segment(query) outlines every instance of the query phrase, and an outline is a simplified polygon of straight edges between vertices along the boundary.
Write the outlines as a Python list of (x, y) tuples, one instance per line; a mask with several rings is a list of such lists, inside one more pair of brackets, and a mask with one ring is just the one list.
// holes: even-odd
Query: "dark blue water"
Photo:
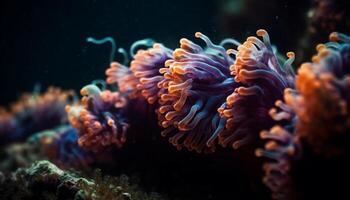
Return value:
[(178, 46), (179, 39), (183, 37), (193, 39), (196, 31), (203, 32), (215, 41), (219, 41), (224, 37), (234, 37), (240, 40), (253, 33), (260, 27), (269, 30), (274, 42), (278, 44), (281, 51), (297, 49), (297, 39), (303, 32), (305, 21), (304, 12), (310, 4), (303, 1), (299, 3), (291, 0), (275, 0), (267, 2), (256, 0), (243, 1), (239, 0), (231, 0), (212, 1), (195, 0), (191, 1), (185, 0), (170, 1), (152, 0), (102, 1), (90, 0), (53, 2), (42, 0), (30, 0), (26, 1), (16, 0), (3, 0), (0, 6), (0, 88), (1, 92), (0, 105), (6, 104), (14, 100), (22, 91), (31, 91), (36, 83), (40, 83), (45, 87), (49, 85), (54, 85), (66, 88), (80, 89), (84, 85), (95, 79), (105, 79), (104, 72), (108, 64), (110, 49), (108, 45), (95, 46), (86, 42), (86, 38), (90, 36), (99, 37), (111, 36), (115, 38), (118, 47), (128, 48), (136, 40), (148, 37), (174, 48)]

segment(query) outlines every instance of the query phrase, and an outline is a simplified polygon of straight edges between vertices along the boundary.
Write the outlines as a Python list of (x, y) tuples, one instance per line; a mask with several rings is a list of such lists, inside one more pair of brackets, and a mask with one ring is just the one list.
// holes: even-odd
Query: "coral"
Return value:
[(93, 174), (93, 178), (94, 184), (92, 185), (87, 182), (83, 181), (79, 182), (78, 186), (83, 189), (85, 195), (87, 199), (96, 200), (104, 199), (129, 200), (133, 199), (138, 200), (159, 200), (164, 199), (160, 194), (156, 193), (152, 193), (148, 194), (144, 192), (136, 185), (130, 183), (129, 179), (126, 175), (122, 175), (118, 177), (104, 176), (102, 175), (101, 170), (95, 170)]
[(234, 54), (236, 58), (235, 62), (229, 67), (233, 76), (237, 86), (232, 93), (226, 98), (226, 102), (218, 109), (221, 117), (226, 121), (225, 130), (219, 134), (219, 141), (224, 147), (231, 146), (236, 149), (243, 145), (250, 144), (254, 141), (258, 141), (258, 134), (260, 130), (271, 127), (273, 122), (268, 114), (268, 110), (273, 106), (275, 101), (283, 97), (283, 92), (285, 88), (293, 87), (294, 73), (291, 65), (294, 59), (294, 52), (286, 53), (289, 59), (281, 66), (278, 62), (276, 55), (272, 49), (268, 33), (261, 29), (257, 31), (257, 35), (263, 37), (263, 41), (255, 37), (248, 37), (246, 41), (235, 50), (228, 50), (228, 54)]
[(158, 194), (148, 194), (144, 192), (136, 185), (129, 183), (128, 177), (124, 176), (117, 178), (102, 176), (100, 171), (96, 170), (93, 178), (84, 178), (84, 176), (71, 172), (62, 170), (53, 164), (47, 161), (39, 161), (27, 168), (20, 168), (10, 176), (6, 177), (1, 177), (0, 188), (0, 198), (3, 199), (11, 198), (28, 199), (59, 199), (104, 200), (112, 199), (121, 200), (130, 199), (141, 200), (157, 200), (164, 199)]
[(34, 162), (38, 160), (45, 159), (47, 158), (45, 156), (41, 154), (40, 147), (39, 145), (35, 145), (31, 143), (25, 143), (15, 143), (8, 145), (3, 149), (0, 152), (0, 171), (7, 173), (17, 169), (21, 167), (28, 167)]
[(89, 182), (87, 179), (79, 178), (75, 175), (70, 173), (65, 172), (57, 167), (53, 164), (47, 161), (39, 161), (26, 168), (20, 168), (5, 180), (5, 184), (0, 187), (5, 189), (1, 192), (0, 197), (3, 198), (10, 197), (24, 199), (56, 199), (54, 198), (63, 199), (84, 199), (80, 197), (79, 190), (80, 190), (77, 186), (77, 181), (84, 181)]
[(158, 112), (159, 124), (163, 127), (162, 136), (170, 137), (169, 141), (179, 149), (184, 147), (190, 150), (210, 152), (214, 151), (216, 138), (219, 133), (224, 129), (224, 120), (220, 119), (219, 115), (216, 111), (225, 100), (225, 99), (238, 85), (230, 75), (229, 66), (235, 61), (227, 55), (225, 50), (222, 46), (213, 44), (208, 37), (201, 33), (197, 32), (195, 36), (201, 39), (206, 43), (206, 47), (203, 48), (187, 39), (180, 39), (180, 47), (173, 52), (173, 58), (165, 62), (166, 67), (159, 69), (165, 78), (158, 83), (158, 87), (164, 89), (165, 93), (160, 95), (160, 105)]
[(75, 95), (73, 91), (66, 91), (53, 87), (49, 87), (45, 93), (41, 94), (36, 93), (30, 94), (25, 94), (20, 97), (18, 101), (11, 105), (10, 109), (7, 111), (0, 111), (0, 137), (3, 138), (0, 142), (10, 142), (23, 140), (32, 134), (39, 131), (52, 128), (62, 124), (67, 123), (67, 116), (65, 110), (65, 106), (72, 103), (74, 95)]
[(124, 113), (128, 103), (127, 98), (122, 94), (118, 92), (112, 92), (108, 90), (102, 92), (96, 85), (89, 85), (80, 90), (83, 97), (81, 101), (81, 105), (71, 106), (67, 106), (66, 110), (68, 113), (71, 125), (78, 130), (79, 137), (78, 142), (79, 145), (94, 152), (98, 152), (105, 147), (111, 146), (115, 146), (119, 148), (126, 142), (129, 125)]

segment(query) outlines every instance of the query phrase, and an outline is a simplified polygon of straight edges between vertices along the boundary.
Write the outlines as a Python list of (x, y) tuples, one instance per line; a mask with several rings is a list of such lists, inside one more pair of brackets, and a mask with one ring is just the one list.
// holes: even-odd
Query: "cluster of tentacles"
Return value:
[(102, 91), (95, 85), (88, 85), (81, 90), (82, 98), (81, 104), (75, 105), (68, 105), (66, 109), (68, 113), (68, 117), (71, 124), (74, 128), (78, 129), (79, 137), (78, 141), (79, 145), (94, 152), (98, 152), (105, 147), (114, 145), (120, 148), (126, 140), (126, 134), (129, 127), (128, 121), (125, 117), (125, 113), (128, 102), (127, 98), (118, 92), (112, 92), (108, 90)]
[[(139, 50), (133, 55), (135, 44), (131, 49), (132, 60), (127, 68), (126, 63), (112, 62), (110, 68), (106, 69), (107, 84), (118, 87), (119, 91), (114, 93), (109, 90), (96, 92), (96, 86), (89, 86), (82, 91), (94, 90), (84, 95), (82, 108), (67, 108), (72, 126), (79, 129), (79, 144), (96, 150), (114, 143), (119, 148), (126, 141), (127, 127), (126, 123), (129, 117), (126, 113), (130, 113), (130, 107), (138, 106), (144, 102), (144, 106), (132, 115), (142, 115), (143, 110), (151, 109), (157, 113), (158, 122), (162, 130), (161, 135), (169, 138), (170, 142), (179, 149), (185, 148), (199, 152), (214, 152), (217, 144), (237, 148), (246, 144), (254, 146), (258, 138), (258, 134), (261, 129), (270, 127), (273, 121), (268, 115), (268, 109), (273, 106), (274, 101), (281, 98), (284, 89), (292, 86), (294, 75), (290, 66), (294, 58), (294, 53), (288, 53), (289, 59), (281, 66), (278, 62), (276, 56), (271, 47), (268, 34), (265, 30), (260, 30), (256, 33), (263, 38), (263, 42), (255, 37), (250, 37), (242, 44), (232, 39), (223, 40), (220, 45), (213, 44), (209, 38), (198, 31), (195, 35), (207, 44), (203, 47), (187, 39), (181, 39), (179, 48), (172, 50), (158, 43), (152, 44), (148, 41), (141, 40), (135, 43), (150, 47), (144, 50)], [(110, 98), (106, 101), (100, 93), (117, 94), (123, 97), (129, 105), (116, 108), (114, 104), (122, 99), (116, 98)], [(226, 50), (222, 45), (231, 44), (238, 46), (238, 50)], [(128, 123), (132, 126), (137, 126), (137, 124)], [(139, 103), (134, 103), (135, 98)], [(235, 58), (230, 55), (235, 54)]]
[(195, 36), (205, 41), (207, 47), (203, 48), (187, 39), (180, 39), (180, 48), (176, 49), (173, 54), (173, 58), (166, 61), (165, 66), (159, 70), (165, 78), (157, 85), (165, 91), (160, 97), (158, 113), (159, 123), (164, 129), (161, 134), (164, 136), (170, 136), (169, 141), (179, 149), (185, 147), (190, 150), (203, 151), (214, 151), (216, 138), (217, 136), (224, 128), (225, 121), (221, 119), (217, 110), (225, 100), (225, 99), (238, 85), (230, 75), (229, 66), (235, 61), (226, 54), (226, 50), (221, 46), (215, 45), (203, 34), (197, 32)]
[(317, 46), (318, 53), (313, 58), (311, 63), (306, 63), (302, 64), (298, 71), (297, 77), (295, 81), (295, 89), (286, 89), (283, 102), (280, 100), (276, 102), (277, 108), (273, 108), (270, 112), (271, 116), (276, 120), (285, 121), (285, 126), (275, 126), (269, 131), (265, 131), (261, 132), (261, 138), (269, 140), (266, 144), (264, 149), (258, 149), (255, 154), (271, 159), (264, 165), (265, 175), (264, 182), (272, 191), (275, 199), (286, 199), (291, 195), (290, 191), (292, 182), (290, 175), (291, 168), (303, 152), (301, 148), (307, 148), (313, 154), (326, 158), (333, 156), (338, 156), (348, 152), (350, 133), (350, 66), (350, 37), (339, 33), (333, 33), (329, 36), (331, 42)]
[(12, 104), (9, 109), (4, 108), (0, 108), (0, 135), (1, 143), (20, 141), (25, 139), (32, 134), (36, 132), (54, 127), (62, 124), (67, 123), (67, 115), (65, 111), (65, 106), (73, 102), (75, 93), (72, 91), (65, 91), (58, 88), (50, 87), (45, 93), (41, 94), (37, 92), (25, 94), (20, 97), (18, 101)]
[[(129, 63), (124, 49), (118, 51), (125, 55), (125, 63), (111, 62), (110, 68), (106, 69), (106, 85), (92, 84), (84, 87), (81, 91), (82, 98), (80, 102), (73, 101), (74, 93), (50, 87), (45, 94), (25, 95), (8, 110), (0, 108), (0, 142), (23, 140), (33, 133), (47, 129), (53, 129), (36, 134), (34, 138), (40, 142), (46, 154), (59, 165), (87, 166), (92, 162), (91, 152), (98, 153), (107, 149), (120, 148), (126, 145), (131, 138), (134, 143), (136, 134), (146, 137), (152, 136), (142, 134), (145, 128), (152, 127), (143, 125), (152, 122), (158, 122), (161, 136), (165, 137), (178, 149), (209, 153), (213, 152), (220, 146), (236, 149), (244, 145), (256, 150), (254, 154), (265, 159), (263, 169), (265, 173), (263, 181), (272, 192), (275, 199), (284, 199), (293, 198), (293, 180), (291, 170), (308, 148), (308, 153), (326, 158), (345, 154), (349, 148), (350, 116), (350, 38), (343, 34), (333, 32), (330, 36), (331, 42), (317, 46), (318, 53), (313, 57), (312, 62), (302, 64), (296, 76), (291, 65), (295, 57), (294, 52), (288, 52), (285, 62), (280, 62), (271, 45), (268, 33), (262, 29), (257, 31), (257, 37), (248, 37), (242, 44), (232, 39), (225, 39), (219, 45), (215, 44), (204, 34), (197, 32), (194, 36), (204, 41), (204, 47), (186, 39), (180, 39), (180, 47), (173, 50), (147, 39), (138, 41), (131, 47), (130, 54), (132, 59)], [(227, 44), (238, 46), (234, 49), (224, 49)], [(72, 126), (57, 127), (68, 121)], [(135, 51), (140, 45), (147, 48)], [(258, 148), (263, 142), (267, 142), (263, 148)]]
[[(127, 140), (129, 130), (133, 128), (136, 129), (145, 121), (154, 116), (154, 108), (162, 89), (157, 87), (158, 82), (163, 79), (159, 71), (160, 68), (164, 66), (165, 61), (170, 58), (172, 51), (161, 44), (157, 43), (153, 44), (148, 40), (141, 40), (136, 42), (137, 45), (153, 46), (146, 50), (139, 50), (134, 56), (132, 52), (133, 59), (130, 63), (130, 67), (124, 66), (127, 65), (116, 62), (112, 62), (110, 66), (106, 71), (107, 78), (106, 79), (108, 86), (117, 86), (118, 92), (111, 90), (105, 90), (101, 91), (96, 85), (92, 84), (85, 87), (80, 91), (83, 96), (80, 105), (67, 106), (67, 110), (70, 122), (72, 126), (78, 129), (79, 137), (78, 144), (87, 149), (97, 152), (107, 147), (114, 147), (121, 148)], [(133, 46), (131, 52), (135, 51)], [(148, 113), (151, 108), (152, 112)]]
[[(274, 199), (281, 199), (292, 196), (293, 181), (290, 172), (294, 164), (302, 155), (304, 148), (312, 149), (313, 153), (326, 157), (342, 154), (347, 150), (348, 132), (350, 128), (349, 106), (350, 96), (349, 91), (350, 39), (342, 34), (332, 33), (331, 42), (317, 46), (318, 54), (313, 57), (312, 63), (305, 63), (300, 67), (296, 77), (291, 65), (295, 57), (294, 52), (288, 52), (286, 60), (281, 63), (271, 45), (268, 33), (264, 29), (256, 32), (262, 39), (253, 36), (248, 38), (242, 44), (232, 39), (225, 39), (218, 46), (203, 34), (198, 32), (194, 35), (204, 41), (204, 47), (186, 39), (181, 39), (179, 48), (172, 50), (159, 43), (141, 40), (131, 47), (131, 61), (123, 63), (113, 62), (106, 72), (106, 87), (102, 89), (95, 84), (88, 85), (81, 90), (82, 98), (81, 102), (66, 106), (69, 122), (75, 129), (71, 128), (63, 132), (59, 138), (69, 138), (47, 143), (49, 148), (61, 151), (62, 149), (56, 148), (61, 141), (76, 142), (81, 148), (73, 155), (86, 151), (99, 152), (111, 147), (122, 148), (135, 132), (141, 132), (141, 121), (157, 121), (161, 129), (160, 135), (167, 138), (176, 148), (199, 152), (214, 152), (219, 145), (236, 149), (244, 145), (254, 149), (267, 140), (264, 148), (258, 148), (255, 152), (258, 157), (263, 157), (267, 160), (263, 166), (265, 173), (263, 181), (272, 191)], [(18, 123), (2, 110), (2, 130), (10, 129)], [(79, 159), (56, 155), (59, 160), (72, 160), (82, 163), (88, 163), (87, 156), (83, 156)], [(224, 44), (237, 45), (236, 49), (225, 49)], [(139, 50), (134, 54), (137, 44), (148, 48)], [(50, 137), (44, 141), (53, 141)], [(118, 88), (117, 92), (111, 88)]]
[(237, 50), (230, 49), (227, 53), (236, 55), (235, 63), (229, 67), (235, 82), (240, 85), (227, 97), (226, 101), (219, 109), (220, 114), (226, 121), (226, 131), (219, 135), (220, 143), (224, 146), (230, 145), (236, 148), (246, 144), (250, 144), (258, 139), (258, 133), (262, 129), (271, 127), (273, 121), (268, 115), (268, 110), (273, 106), (275, 101), (282, 98), (284, 89), (293, 87), (294, 73), (291, 65), (294, 60), (294, 52), (287, 53), (288, 59), (283, 64), (283, 66), (279, 63), (270, 43), (269, 34), (264, 30), (258, 30), (257, 35), (263, 37), (263, 41), (255, 37), (248, 37), (243, 44), (238, 46)]
[(161, 44), (155, 43), (152, 48), (145, 50), (139, 50), (134, 56), (129, 68), (117, 62), (112, 62), (110, 67), (106, 71), (107, 78), (106, 81), (109, 84), (114, 84), (116, 83), (119, 88), (120, 92), (127, 93), (131, 99), (138, 98), (142, 98), (146, 99), (149, 104), (153, 104), (157, 102), (160, 94), (163, 93), (161, 89), (156, 86), (163, 78), (159, 71), (159, 69), (163, 67), (166, 60), (171, 58), (172, 50), (165, 47)]

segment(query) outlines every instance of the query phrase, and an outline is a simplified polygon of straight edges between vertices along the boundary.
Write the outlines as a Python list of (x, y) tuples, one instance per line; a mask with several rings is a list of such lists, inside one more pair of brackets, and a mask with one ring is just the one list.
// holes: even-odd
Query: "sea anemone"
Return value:
[(264, 130), (260, 134), (261, 139), (268, 140), (263, 148), (260, 148), (255, 151), (256, 156), (269, 159), (263, 165), (263, 170), (265, 173), (263, 180), (264, 184), (271, 190), (273, 199), (294, 199), (294, 187), (293, 178), (290, 173), (292, 166), (302, 155), (302, 147), (299, 136), (293, 133), (295, 129), (294, 125), (297, 118), (292, 109), (289, 105), (296, 99), (296, 92), (292, 89), (289, 88), (284, 91), (284, 99), (285, 103), (280, 100), (276, 101), (275, 106), (278, 108), (273, 108), (270, 110), (270, 114), (273, 119), (280, 122), (284, 122), (284, 126), (278, 125), (273, 126), (269, 131)]
[[(286, 196), (291, 195), (292, 183), (290, 172), (293, 166), (304, 154), (304, 149), (307, 149), (308, 156), (319, 156), (326, 158), (343, 155), (349, 146), (350, 116), (350, 95), (349, 91), (350, 85), (350, 38), (344, 34), (336, 33), (331, 33), (330, 38), (331, 42), (317, 46), (317, 55), (313, 57), (312, 62), (302, 64), (298, 71), (295, 81), (295, 89), (286, 89), (284, 93), (284, 101), (278, 100), (275, 104), (277, 108), (271, 108), (270, 113), (271, 117), (277, 121), (283, 122), (284, 126), (276, 125), (269, 131), (265, 131), (261, 132), (261, 138), (269, 140), (266, 144), (264, 149), (260, 149), (256, 150), (256, 155), (265, 157), (269, 159), (264, 165), (265, 174), (264, 179), (265, 184), (272, 190), (274, 199), (286, 199)], [(341, 41), (344, 43), (339, 43), (335, 41)]]
[(146, 99), (149, 104), (153, 104), (158, 101), (160, 95), (165, 92), (163, 88), (158, 88), (157, 86), (158, 82), (162, 81), (165, 78), (160, 74), (159, 69), (165, 67), (165, 61), (172, 57), (172, 50), (165, 47), (161, 44), (157, 43), (153, 45), (153, 47), (146, 50), (139, 50), (130, 64), (130, 70), (133, 72), (134, 76), (138, 78), (139, 82), (136, 89), (140, 91), (142, 96)]
[[(350, 126), (350, 94), (349, 90), (350, 86), (350, 38), (343, 34), (335, 33), (330, 34), (331, 43), (321, 44), (317, 46), (318, 55), (314, 56), (311, 63), (305, 63), (300, 67), (296, 81), (296, 91), (298, 95), (294, 102), (290, 105), (297, 116), (296, 127), (296, 132), (306, 144), (310, 146), (316, 152), (328, 156), (342, 154), (347, 147), (349, 138)], [(345, 43), (334, 42), (339, 40)]]
[(41, 94), (37, 92), (30, 94), (23, 94), (18, 101), (11, 105), (9, 110), (1, 109), (0, 118), (0, 133), (1, 137), (4, 137), (11, 141), (19, 141), (25, 139), (32, 134), (46, 129), (50, 129), (63, 124), (67, 123), (67, 116), (65, 110), (65, 106), (72, 103), (75, 95), (73, 91), (66, 91), (53, 87), (49, 87), (45, 93)]
[[(313, 4), (312, 9), (309, 11), (310, 23), (309, 31), (314, 35), (328, 32), (333, 31), (345, 31), (349, 29), (350, 25), (349, 4), (348, 0), (313, 0), (312, 2)], [(326, 36), (325, 34), (321, 36)]]
[(269, 131), (261, 131), (260, 137), (263, 139), (269, 140), (265, 145), (264, 149), (257, 149), (255, 153), (258, 157), (264, 157), (269, 159), (269, 161), (263, 164), (263, 169), (265, 173), (263, 180), (264, 184), (272, 191), (272, 195), (273, 199), (294, 199), (293, 194), (294, 196), (293, 187), (294, 189), (292, 178), (290, 174), (290, 171), (295, 160), (300, 156), (301, 152), (301, 147), (300, 143), (299, 138), (292, 133), (278, 125), (276, 125)]
[(293, 87), (294, 73), (291, 65), (294, 60), (294, 52), (287, 53), (288, 59), (284, 62), (283, 66), (280, 65), (271, 45), (268, 33), (261, 29), (257, 31), (257, 35), (263, 37), (263, 41), (255, 37), (248, 37), (246, 41), (241, 45), (239, 45), (237, 50), (230, 49), (227, 52), (236, 56), (235, 62), (230, 67), (231, 73), (237, 86), (226, 99), (226, 101), (218, 110), (222, 119), (226, 120), (225, 129), (219, 135), (219, 141), (224, 147), (231, 146), (235, 149), (258, 140), (258, 134), (260, 130), (271, 127), (273, 122), (268, 113), (269, 109), (273, 106), (275, 101), (283, 98), (283, 92), (285, 88)]
[[(129, 94), (128, 95), (131, 99), (138, 98), (142, 98), (146, 99), (149, 104), (153, 104), (158, 101), (158, 96), (162, 93), (160, 88), (157, 87), (157, 83), (163, 80), (163, 76), (160, 74), (159, 69), (164, 67), (165, 61), (171, 58), (172, 54), (172, 50), (167, 48), (161, 44), (155, 43), (152, 47), (145, 50), (139, 49), (135, 55), (133, 55), (133, 59), (130, 63), (130, 68), (117, 62), (112, 62), (110, 67), (106, 71), (107, 78), (106, 81), (109, 84), (116, 84), (118, 87), (120, 92)], [(133, 44), (132, 52), (136, 48)], [(141, 40), (134, 43), (136, 44), (144, 40)]]
[(107, 84), (114, 85), (118, 86), (118, 91), (122, 93), (128, 94), (129, 98), (133, 99), (139, 97), (140, 95), (139, 91), (137, 89), (137, 85), (139, 84), (139, 80), (132, 72), (128, 67), (120, 63), (116, 62), (112, 62), (109, 67), (106, 71), (107, 78), (106, 80)]
[(108, 90), (102, 92), (96, 85), (87, 85), (81, 91), (82, 96), (81, 105), (73, 106), (67, 106), (66, 108), (72, 126), (78, 129), (79, 138), (77, 143), (81, 146), (94, 152), (98, 152), (105, 147), (115, 146), (119, 148), (126, 142), (129, 125), (127, 119), (123, 116), (128, 103), (127, 97), (118, 92), (112, 92)]
[(210, 152), (214, 151), (215, 147), (216, 136), (223, 130), (225, 121), (219, 117), (217, 110), (223, 103), (227, 97), (238, 85), (230, 75), (229, 65), (233, 64), (234, 60), (226, 54), (226, 50), (222, 46), (213, 44), (208, 37), (201, 33), (197, 32), (195, 36), (201, 39), (206, 43), (206, 47), (203, 48), (187, 39), (180, 39), (180, 47), (173, 52), (173, 58), (165, 62), (166, 67), (159, 69), (165, 78), (157, 84), (159, 88), (164, 89), (164, 93), (160, 95), (158, 114), (159, 123), (164, 129), (161, 134), (170, 137), (169, 141), (179, 149), (185, 147), (190, 150)]

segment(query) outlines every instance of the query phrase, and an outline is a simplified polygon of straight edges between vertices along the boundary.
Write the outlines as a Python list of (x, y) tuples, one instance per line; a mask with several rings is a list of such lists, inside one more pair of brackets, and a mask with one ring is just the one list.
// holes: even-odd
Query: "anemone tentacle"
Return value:
[(314, 151), (326, 156), (342, 154), (347, 147), (346, 143), (350, 129), (350, 94), (349, 90), (350, 84), (350, 42), (349, 37), (344, 34), (336, 33), (331, 33), (330, 38), (331, 42), (325, 44), (321, 44), (317, 46), (318, 53), (312, 59), (313, 63), (305, 63), (300, 67), (296, 81), (296, 91), (298, 95), (297, 101), (294, 101), (293, 110), (298, 117), (296, 124), (298, 134), (301, 138), (304, 141), (314, 149)]
[(269, 140), (265, 145), (264, 149), (257, 149), (255, 153), (257, 157), (264, 157), (270, 160), (264, 163), (263, 168), (265, 174), (263, 180), (264, 184), (270, 188), (272, 192), (273, 199), (293, 199), (293, 181), (290, 175), (290, 171), (293, 164), (296, 159), (299, 158), (302, 151), (300, 142), (298, 137), (296, 137), (293, 133), (278, 125), (276, 125), (268, 131), (263, 131), (260, 133), (260, 137), (265, 140)]
[(158, 102), (159, 96), (165, 92), (156, 85), (163, 80), (163, 76), (160, 74), (159, 69), (165, 66), (165, 61), (172, 57), (172, 50), (165, 47), (161, 44), (155, 43), (152, 48), (145, 50), (139, 50), (134, 57), (130, 64), (130, 69), (133, 73), (134, 76), (138, 78), (138, 82), (139, 82), (136, 86), (137, 90), (139, 90), (142, 96), (151, 104)]
[(264, 175), (264, 183), (272, 190), (274, 199), (286, 199), (286, 194), (290, 193), (292, 181), (290, 175), (292, 164), (301, 156), (301, 145), (308, 150), (308, 154), (326, 157), (342, 155), (347, 151), (349, 145), (350, 119), (350, 58), (350, 42), (349, 37), (343, 34), (333, 33), (330, 36), (330, 42), (325, 44), (316, 45), (317, 54), (312, 58), (312, 62), (302, 64), (298, 71), (295, 81), (295, 89), (286, 89), (284, 92), (284, 99), (275, 102), (276, 108), (272, 108), (270, 111), (272, 118), (277, 121), (284, 121), (284, 126), (275, 126), (269, 131), (265, 131), (261, 132), (261, 138), (269, 140), (266, 144), (264, 149), (258, 149), (255, 154), (271, 159), (264, 164), (265, 177)]
[(98, 152), (105, 147), (111, 146), (115, 146), (120, 149), (126, 141), (127, 137), (127, 133), (129, 126), (127, 119), (125, 117), (124, 113), (128, 103), (127, 97), (118, 92), (112, 92), (108, 90), (102, 91), (94, 85), (89, 85), (80, 90), (83, 97), (81, 101), (81, 105), (73, 106), (67, 106), (66, 109), (68, 113), (71, 124), (73, 127), (78, 129), (79, 137), (78, 141), (79, 145), (94, 152)]
[(158, 87), (165, 91), (160, 97), (159, 101), (160, 106), (157, 112), (160, 126), (164, 128), (162, 132), (162, 136), (171, 138), (168, 140), (179, 149), (184, 147), (190, 150), (210, 152), (214, 151), (217, 135), (224, 129), (224, 120), (221, 120), (216, 110), (225, 100), (226, 96), (232, 92), (238, 86), (230, 75), (229, 67), (234, 61), (231, 57), (226, 54), (226, 50), (222, 46), (213, 44), (208, 37), (201, 33), (197, 32), (195, 36), (203, 40), (207, 45), (204, 49), (200, 46), (187, 39), (180, 39), (180, 47), (173, 52), (173, 58), (166, 61), (165, 67), (158, 70), (163, 74), (164, 79), (158, 83)]
[(261, 129), (272, 127), (272, 120), (268, 114), (269, 109), (273, 106), (275, 101), (283, 98), (283, 92), (285, 88), (293, 87), (294, 73), (291, 65), (294, 60), (294, 52), (287, 53), (288, 60), (281, 66), (278, 62), (276, 55), (273, 51), (268, 33), (261, 29), (257, 31), (257, 35), (262, 37), (263, 41), (255, 37), (248, 37), (246, 41), (235, 50), (229, 49), (226, 53), (235, 55), (236, 59), (234, 63), (230, 66), (231, 74), (239, 86), (226, 98), (226, 102), (218, 109), (221, 118), (225, 120), (225, 130), (219, 134), (219, 141), (223, 147), (230, 146), (236, 149), (244, 145), (258, 141), (258, 134)]
[(135, 77), (131, 70), (128, 67), (117, 62), (112, 62), (109, 67), (106, 71), (107, 78), (106, 80), (107, 84), (111, 84), (109, 85), (115, 84), (117, 85), (120, 92), (125, 93), (131, 98), (137, 98), (139, 95), (137, 88), (137, 86), (139, 83), (139, 81), (137, 77)]
[[(117, 62), (113, 62), (110, 67), (106, 71), (107, 78), (106, 82), (109, 84), (115, 84), (119, 87), (119, 91), (123, 93), (128, 93), (129, 98), (133, 99), (138, 98), (144, 98), (149, 104), (153, 104), (157, 102), (161, 93), (163, 93), (162, 89), (158, 88), (158, 83), (163, 80), (163, 77), (159, 71), (159, 69), (164, 67), (166, 61), (172, 57), (172, 50), (166, 47), (159, 43), (154, 43), (154, 41), (150, 39), (146, 39), (135, 42), (130, 49), (130, 52), (133, 59), (130, 63), (130, 68), (121, 64)], [(154, 45), (145, 50), (139, 49), (136, 54), (134, 53), (136, 50), (139, 45), (149, 46), (153, 44)]]

